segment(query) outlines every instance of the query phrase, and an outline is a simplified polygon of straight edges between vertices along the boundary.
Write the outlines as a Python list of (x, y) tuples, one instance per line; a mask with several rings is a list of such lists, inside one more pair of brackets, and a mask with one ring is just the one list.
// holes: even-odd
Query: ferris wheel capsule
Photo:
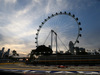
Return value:
[(82, 34), (80, 34), (80, 30), (81, 32), (82, 30), (81, 26), (80, 28), (81, 22), (78, 22), (78, 18), (75, 18), (75, 17), (74, 13), (72, 16), (70, 12), (68, 14), (65, 10), (65, 12), (61, 12), (57, 13), (56, 11), (56, 13), (51, 15), (50, 17), (49, 15), (47, 19), (44, 19), (44, 20), (37, 30), (36, 36), (35, 40), (36, 38), (36, 42), (35, 42), (38, 47), (38, 41), (39, 43), (38, 38), (38, 37), (40, 33), (40, 31), (43, 25), (47, 22), (49, 22), (47, 21), (56, 16), (63, 15), (67, 15), (71, 17), (77, 22), (78, 30), (78, 34), (75, 40), (75, 42), (73, 42), (75, 46), (76, 43), (79, 43), (78, 38), (82, 36)]
[(52, 13), (52, 18), (54, 16)]
[(34, 38), (37, 39), (37, 37)]
[(44, 20), (47, 21), (47, 19)]
[(78, 21), (78, 18), (76, 18), (76, 21)]
[(38, 28), (37, 31), (40, 31)]
[(44, 22), (41, 23), (44, 24)]
[(81, 22), (77, 23), (80, 25), (81, 25)]
[(74, 18), (75, 16), (73, 13), (72, 17)]
[(83, 35), (79, 34), (80, 37), (83, 37), (81, 36)]
[(36, 41), (35, 43), (37, 43)]
[(79, 29), (82, 31), (82, 28)]
[(58, 15), (58, 13), (55, 14)]
[(67, 14), (65, 10), (64, 14)]
[(70, 11), (68, 14), (69, 15), (71, 15)]
[(40, 25), (39, 27), (41, 28), (43, 26)]
[(50, 19), (50, 17), (48, 15), (48, 19)]
[(62, 12), (59, 13), (62, 14)]
[(35, 34), (38, 35), (38, 33)]
[(79, 43), (78, 39), (76, 42)]

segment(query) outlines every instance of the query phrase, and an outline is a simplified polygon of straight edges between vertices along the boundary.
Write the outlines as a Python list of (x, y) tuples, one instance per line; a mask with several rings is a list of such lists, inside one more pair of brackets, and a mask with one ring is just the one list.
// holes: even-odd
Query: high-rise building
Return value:
[(4, 54), (4, 48), (5, 50), (4, 46), (1, 51), (0, 49), (0, 58), (3, 58)]
[(9, 51), (4, 52), (4, 48), (5, 50), (4, 46), (1, 51), (0, 49), (0, 58), (4, 58), (9, 57), (10, 49), (7, 50)]
[(74, 45), (72, 41), (70, 41), (69, 44), (69, 51), (72, 53), (70, 54), (74, 54)]
[(4, 56), (3, 57), (5, 58), (9, 57), (10, 49), (7, 50), (9, 51), (4, 52)]

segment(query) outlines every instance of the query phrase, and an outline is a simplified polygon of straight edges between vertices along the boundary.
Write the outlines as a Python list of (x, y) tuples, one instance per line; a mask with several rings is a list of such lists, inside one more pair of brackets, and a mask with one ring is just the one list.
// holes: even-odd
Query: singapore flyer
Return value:
[(52, 46), (52, 50), (56, 51), (54, 50), (58, 49), (58, 51), (62, 51), (60, 50), (67, 51), (68, 49), (68, 45), (71, 40), (75, 46), (77, 42), (78, 44), (79, 42), (79, 37), (83, 36), (81, 34), (82, 29), (81, 26), (81, 21), (80, 23), (78, 17), (76, 17), (73, 13), (72, 15), (69, 11), (68, 13), (66, 12), (59, 12), (57, 13), (51, 14), (51, 16), (49, 16), (45, 19), (44, 20), (39, 26), (37, 30), (36, 37), (35, 36), (36, 41), (35, 44), (36, 42), (36, 47), (41, 46), (39, 45)]

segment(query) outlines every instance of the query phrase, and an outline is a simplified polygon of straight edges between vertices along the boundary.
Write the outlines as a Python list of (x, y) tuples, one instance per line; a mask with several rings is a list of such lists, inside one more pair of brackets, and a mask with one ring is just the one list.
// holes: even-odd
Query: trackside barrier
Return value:
[(77, 74), (75, 73), (84, 74), (96, 74), (94, 75), (99, 74), (100, 75), (100, 71), (43, 71), (39, 70), (41, 71), (37, 70), (39, 71), (35, 70), (15, 70), (11, 69), (13, 70), (7, 69), (0, 69), (0, 71), (11, 72), (16, 72), (25, 73), (23, 74), (28, 73), (44, 73), (42, 74), (47, 73), (62, 73), (66, 74), (70, 73), (74, 73)]
[(82, 69), (80, 70), (84, 69), (82, 70), (87, 69), (93, 70), (94, 68), (94, 70), (96, 69), (100, 70), (100, 66), (70, 66), (65, 69)]
[(13, 63), (0, 63), (0, 65), (4, 65), (11, 64), (25, 64), (22, 62), (15, 62)]
[(84, 70), (93, 71), (100, 71), (100, 66), (69, 66), (65, 68), (64, 66), (64, 68), (60, 68), (53, 66), (43, 66), (44, 67), (41, 66), (37, 66), (37, 68), (41, 68), (42, 67), (42, 69), (48, 69), (46, 70), (51, 69), (62, 70), (60, 69), (64, 70), (62, 69), (70, 71), (69, 70), (71, 71), (72, 70), (77, 70), (81, 71), (79, 70), (86, 71)]

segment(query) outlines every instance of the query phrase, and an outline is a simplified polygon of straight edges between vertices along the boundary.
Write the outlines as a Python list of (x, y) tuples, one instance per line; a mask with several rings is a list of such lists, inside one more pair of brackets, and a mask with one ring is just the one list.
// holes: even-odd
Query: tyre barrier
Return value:
[(100, 71), (43, 71), (39, 70), (41, 71), (37, 70), (19, 70), (11, 69), (13, 70), (9, 69), (0, 69), (0, 71), (9, 72), (14, 72), (18, 73), (16, 72), (21, 73), (25, 73), (23, 74), (28, 73), (65, 73), (63, 74), (73, 73), (86, 74), (97, 74), (98, 75), (99, 74), (100, 75)]

